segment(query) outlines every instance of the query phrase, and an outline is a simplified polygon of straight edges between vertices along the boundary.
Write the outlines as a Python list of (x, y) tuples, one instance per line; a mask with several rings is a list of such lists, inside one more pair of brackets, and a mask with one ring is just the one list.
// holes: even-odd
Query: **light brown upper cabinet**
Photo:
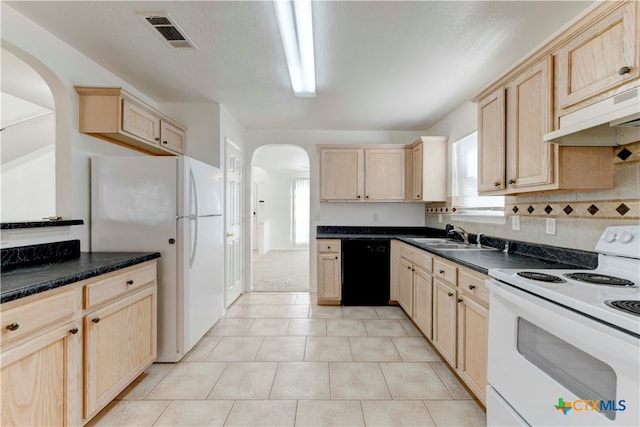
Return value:
[(582, 190), (611, 188), (613, 184), (613, 163), (611, 147), (562, 147), (542, 141), (543, 135), (549, 131), (552, 119), (552, 57), (547, 57), (524, 70), (501, 88), (489, 94), (478, 103), (479, 136), (478, 141), (478, 190), (480, 194), (517, 194), (553, 190)]
[(118, 144), (152, 155), (175, 155), (184, 153), (186, 140), (186, 128), (174, 120), (154, 109), (119, 87), (93, 87), (75, 86), (76, 91), (79, 95), (79, 131)]
[(518, 189), (549, 184), (553, 183), (554, 150), (551, 144), (543, 142), (543, 135), (550, 131), (552, 116), (552, 57), (548, 58), (533, 65), (507, 85), (507, 102), (506, 185), (511, 189)]
[(364, 194), (365, 200), (388, 201), (401, 201), (405, 199), (405, 152), (404, 148), (368, 148), (364, 150)]
[(438, 136), (425, 136), (412, 143), (408, 150), (410, 154), (407, 157), (407, 169), (408, 173), (407, 184), (407, 200), (414, 201), (446, 201), (446, 163), (447, 138)]
[(478, 192), (481, 193), (493, 191), (504, 190), (505, 186), (504, 178), (505, 170), (505, 104), (504, 87), (497, 90), (483, 98), (478, 104)]
[(638, 28), (638, 5), (636, 1), (628, 2), (611, 2), (613, 6), (609, 13), (587, 26), (557, 51), (557, 78), (556, 85), (558, 108), (562, 110), (635, 80), (640, 76), (640, 52)]
[(513, 67), (474, 99), (478, 104), (478, 193), (488, 195), (533, 193), (531, 192), (605, 189), (613, 187), (613, 153), (610, 147), (582, 147), (560, 146), (543, 141), (544, 134), (553, 131), (559, 117), (621, 90), (626, 90), (638, 84), (638, 5), (634, 2), (604, 2), (596, 5), (573, 24)]
[(379, 146), (372, 148), (359, 147), (321, 147), (321, 153), (320, 174), (321, 178), (320, 189), (320, 200), (325, 201), (402, 201), (405, 197), (405, 153), (404, 146), (397, 147)]

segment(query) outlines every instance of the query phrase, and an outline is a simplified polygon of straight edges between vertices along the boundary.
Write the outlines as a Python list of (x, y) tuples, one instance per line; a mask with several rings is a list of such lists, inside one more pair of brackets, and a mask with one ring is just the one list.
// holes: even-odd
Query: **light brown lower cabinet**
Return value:
[[(391, 269), (396, 274), (391, 283), (397, 283), (398, 302), (415, 324), (467, 386), (484, 405), (485, 398), (488, 334), (489, 292), (485, 285), (485, 275), (398, 241), (398, 256), (391, 259), (397, 265)], [(423, 268), (406, 258), (421, 258), (431, 261), (426, 265), (431, 266), (432, 261), (433, 268)]]
[(103, 408), (150, 365), (156, 359), (156, 261), (152, 260), (80, 282), (5, 303), (0, 306), (1, 332), (0, 374), (2, 398), (0, 426), (55, 426), (82, 425)]
[(456, 289), (437, 278), (434, 282), (433, 313), (433, 344), (443, 357), (451, 366), (455, 367), (456, 361)]
[(110, 402), (154, 361), (156, 356), (155, 322), (156, 300), (156, 287), (150, 287), (88, 314), (84, 318), (85, 338), (84, 343), (85, 349), (84, 406), (85, 418), (89, 419)]
[(485, 389), (487, 381), (488, 321), (489, 310), (462, 293), (458, 298), (457, 315), (458, 332), (457, 353), (457, 364), (456, 371), (466, 384), (484, 404), (485, 400)]
[(341, 267), (341, 241), (338, 239), (317, 239), (317, 301), (318, 305), (340, 305), (341, 299), (341, 282), (342, 278)]
[(66, 321), (47, 329), (48, 331), (35, 337), (26, 337), (10, 349), (2, 351), (1, 358), (2, 362), (1, 377), (2, 406), (0, 422), (1, 426), (58, 426), (79, 424), (81, 407), (80, 381), (81, 359), (81, 339), (75, 321)]
[(414, 299), (413, 302), (413, 320), (418, 327), (424, 334), (427, 338), (432, 339), (432, 318), (433, 296), (433, 276), (426, 270), (416, 266), (414, 271), (413, 280)]

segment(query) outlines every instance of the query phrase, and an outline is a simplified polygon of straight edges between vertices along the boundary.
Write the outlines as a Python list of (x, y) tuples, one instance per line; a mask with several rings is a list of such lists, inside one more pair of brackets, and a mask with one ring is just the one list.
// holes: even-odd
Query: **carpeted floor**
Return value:
[(281, 251), (270, 251), (263, 255), (253, 260), (253, 291), (309, 291), (309, 254), (308, 250), (283, 250)]

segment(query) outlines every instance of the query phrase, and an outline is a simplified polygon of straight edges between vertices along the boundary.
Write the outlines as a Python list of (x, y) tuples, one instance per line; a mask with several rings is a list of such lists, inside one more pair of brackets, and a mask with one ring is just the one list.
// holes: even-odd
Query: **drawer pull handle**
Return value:
[(411, 266), (406, 267), (409, 269), (407, 270), (411, 270), (412, 269)]
[(439, 270), (439, 274), (440, 274), (444, 275), (445, 273), (445, 271), (443, 270)]
[(618, 70), (618, 74), (622, 76), (623, 75), (627, 74), (631, 72), (631, 68), (626, 66), (623, 67)]
[(100, 318), (99, 317), (95, 317), (97, 318), (93, 318), (91, 321), (96, 324), (100, 322)]
[(79, 329), (77, 327), (73, 327), (75, 328), (72, 328), (69, 332), (74, 335), (78, 333)]
[(463, 302), (463, 299), (462, 298), (458, 298), (457, 302), (459, 303)]
[(129, 285), (129, 286), (134, 284), (134, 281), (133, 280), (129, 280), (125, 283), (128, 285)]
[(508, 184), (515, 184), (516, 182), (516, 180), (514, 179), (509, 179), (508, 182)]
[(468, 285), (468, 288), (471, 290), (473, 290), (477, 287), (474, 285)]
[(330, 250), (331, 248), (331, 246), (328, 246), (327, 249)]
[(448, 294), (446, 294), (450, 297), (454, 295), (453, 294), (452, 292), (448, 292)]
[(501, 181), (499, 180), (494, 182), (494, 187), (500, 187), (501, 185)]
[(10, 324), (6, 327), (9, 331), (16, 331), (19, 327), (20, 325), (18, 323), (14, 322)]

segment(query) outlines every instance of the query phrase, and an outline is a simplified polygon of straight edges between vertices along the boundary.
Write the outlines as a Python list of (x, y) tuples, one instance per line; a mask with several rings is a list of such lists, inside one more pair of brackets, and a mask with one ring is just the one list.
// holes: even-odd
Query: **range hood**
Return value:
[(559, 130), (544, 134), (544, 141), (569, 146), (617, 146), (640, 141), (640, 97), (637, 88), (631, 90), (606, 99), (561, 117)]

